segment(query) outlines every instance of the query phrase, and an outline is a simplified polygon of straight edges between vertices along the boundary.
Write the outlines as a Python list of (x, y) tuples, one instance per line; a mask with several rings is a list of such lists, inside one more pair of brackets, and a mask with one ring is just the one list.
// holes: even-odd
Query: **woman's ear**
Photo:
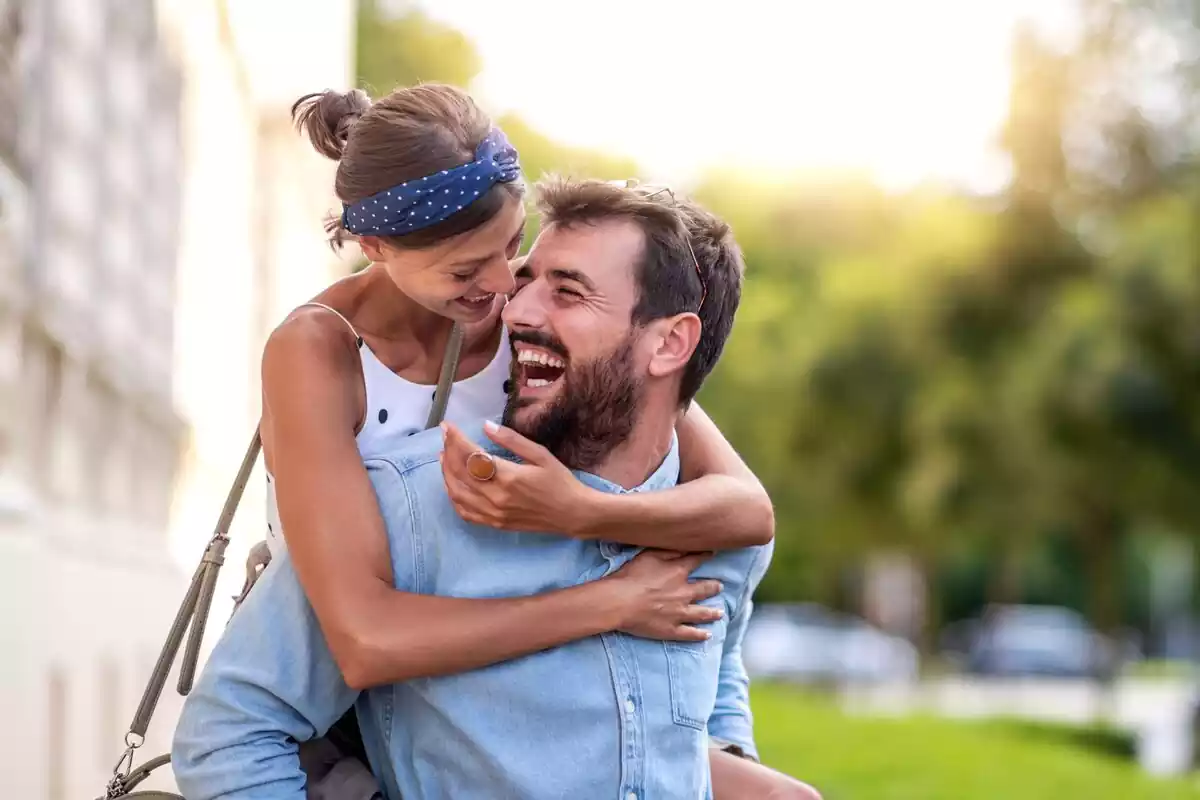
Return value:
[(372, 236), (361, 236), (357, 239), (365, 257), (372, 262), (380, 262), (385, 260), (382, 241), (378, 237)]

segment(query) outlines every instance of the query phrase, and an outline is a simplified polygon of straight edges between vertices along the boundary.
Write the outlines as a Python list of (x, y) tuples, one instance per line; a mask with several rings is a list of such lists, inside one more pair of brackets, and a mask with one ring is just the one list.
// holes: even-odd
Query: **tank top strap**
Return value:
[(335, 309), (325, 304), (315, 301), (311, 301), (302, 304), (296, 308), (311, 307), (317, 307), (325, 310), (333, 314), (343, 322), (352, 334), (357, 347), (361, 349), (364, 343), (362, 336), (358, 334), (355, 328), (345, 316)]

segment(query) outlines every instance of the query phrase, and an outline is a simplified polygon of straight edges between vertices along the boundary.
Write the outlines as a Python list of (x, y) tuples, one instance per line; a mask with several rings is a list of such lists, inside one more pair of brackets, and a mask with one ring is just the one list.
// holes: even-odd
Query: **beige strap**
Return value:
[(444, 417), (448, 403), (449, 397), (455, 378), (465, 338), (465, 330), (461, 325), (456, 323), (452, 329), (447, 344), (440, 373), (426, 427), (431, 428), (440, 424)]
[(346, 326), (352, 334), (358, 347), (362, 345), (362, 338), (351, 323), (342, 313), (327, 305), (316, 301), (311, 301), (297, 306), (297, 309), (310, 306), (323, 309), (337, 316)]
[(190, 625), (191, 632), (180, 671), (178, 687), (179, 692), (186, 695), (190, 690), (199, 655), (199, 648), (212, 599), (217, 573), (223, 563), (230, 525), (262, 446), (257, 426), (216, 524), (214, 532), (177, 614), (130, 726), (130, 734), (144, 737), (179, 648)]

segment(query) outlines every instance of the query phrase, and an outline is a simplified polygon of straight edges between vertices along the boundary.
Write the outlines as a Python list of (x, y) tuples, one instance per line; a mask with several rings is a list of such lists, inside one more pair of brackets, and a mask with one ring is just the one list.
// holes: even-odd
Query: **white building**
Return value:
[[(293, 306), (347, 269), (324, 244), (320, 217), (331, 205), (332, 164), (319, 158), (289, 127), (288, 105), (303, 92), (351, 85), (353, 1), (341, 0), (0, 0), (0, 601), (0, 705), (7, 713), (0, 758), (5, 796), (62, 800), (98, 796), (120, 753), (122, 737), (259, 413), (258, 357), (267, 332)], [(262, 534), (261, 487), (255, 482), (245, 500), (209, 632), (218, 633), (241, 578), (240, 557)], [(171, 680), (138, 761), (166, 751), (178, 702)], [(166, 770), (152, 785), (170, 785)]]

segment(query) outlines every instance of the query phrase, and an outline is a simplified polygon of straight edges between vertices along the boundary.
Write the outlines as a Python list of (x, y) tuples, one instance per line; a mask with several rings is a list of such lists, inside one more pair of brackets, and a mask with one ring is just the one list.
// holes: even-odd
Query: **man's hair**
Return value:
[(636, 325), (686, 312), (697, 312), (702, 324), (700, 340), (685, 369), (680, 386), (680, 402), (684, 407), (692, 400), (718, 360), (729, 335), (740, 299), (744, 269), (743, 256), (727, 224), (694, 202), (661, 187), (549, 177), (537, 184), (537, 205), (544, 225), (570, 226), (625, 218), (635, 223), (644, 233), (644, 248), (634, 271), (639, 296), (632, 313), (632, 322)]

